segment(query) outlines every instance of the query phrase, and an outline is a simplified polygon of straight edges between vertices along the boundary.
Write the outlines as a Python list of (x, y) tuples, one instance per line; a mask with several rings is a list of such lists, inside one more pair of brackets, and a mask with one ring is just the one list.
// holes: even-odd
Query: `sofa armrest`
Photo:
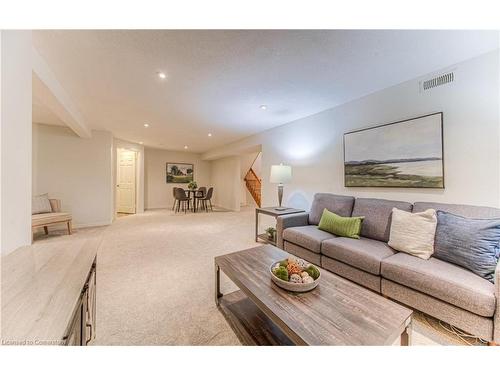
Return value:
[(496, 309), (494, 317), (493, 334), (493, 341), (500, 344), (500, 261), (499, 261), (496, 268), (495, 277), (494, 284), (495, 282)]
[(49, 199), (52, 211), (53, 212), (61, 212), (61, 200), (57, 199)]
[(283, 238), (283, 233), (284, 229), (292, 227), (301, 226), (305, 226), (309, 224), (309, 213), (298, 213), (294, 214), (284, 215), (277, 217), (276, 233), (277, 243), (277, 247), (284, 249)]

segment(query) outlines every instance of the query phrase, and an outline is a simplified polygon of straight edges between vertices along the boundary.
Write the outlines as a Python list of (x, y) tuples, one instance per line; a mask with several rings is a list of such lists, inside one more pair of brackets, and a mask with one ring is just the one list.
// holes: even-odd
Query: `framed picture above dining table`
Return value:
[(186, 163), (166, 163), (166, 183), (186, 184), (192, 182), (194, 177), (194, 165)]

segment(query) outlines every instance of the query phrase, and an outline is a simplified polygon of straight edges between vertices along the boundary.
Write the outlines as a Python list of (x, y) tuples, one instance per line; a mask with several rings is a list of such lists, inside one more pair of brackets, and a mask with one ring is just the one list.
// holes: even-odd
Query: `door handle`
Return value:
[(93, 330), (93, 324), (90, 324), (86, 323), (86, 327), (90, 328), (90, 332), (88, 340), (86, 337), (86, 344), (88, 344), (91, 340), (92, 342)]

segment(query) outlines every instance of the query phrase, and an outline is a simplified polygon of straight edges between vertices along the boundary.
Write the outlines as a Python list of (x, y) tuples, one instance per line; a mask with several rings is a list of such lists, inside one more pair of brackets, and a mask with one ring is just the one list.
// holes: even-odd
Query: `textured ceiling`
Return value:
[[(145, 145), (179, 150), (188, 145), (190, 151), (201, 152), (261, 131), (307, 116), (359, 97), (498, 48), (498, 33), (493, 31), (372, 31), (368, 30), (332, 31), (257, 30), (253, 31), (153, 31), (37, 31), (33, 33), (34, 46), (49, 65), (92, 128), (111, 130), (116, 137), (135, 142), (143, 141)], [(155, 74), (159, 70), (167, 72), (168, 78), (161, 82)], [(259, 108), (262, 103), (269, 107), (265, 112)], [(148, 129), (143, 127), (144, 122), (151, 124)], [(209, 131), (214, 137), (206, 137)]]

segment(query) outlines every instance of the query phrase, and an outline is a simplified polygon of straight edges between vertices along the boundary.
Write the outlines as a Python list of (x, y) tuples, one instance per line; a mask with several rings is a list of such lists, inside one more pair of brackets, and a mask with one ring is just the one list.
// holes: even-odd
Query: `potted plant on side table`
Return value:
[(273, 227), (268, 227), (265, 231), (269, 240), (275, 242), (276, 240), (276, 229)]

